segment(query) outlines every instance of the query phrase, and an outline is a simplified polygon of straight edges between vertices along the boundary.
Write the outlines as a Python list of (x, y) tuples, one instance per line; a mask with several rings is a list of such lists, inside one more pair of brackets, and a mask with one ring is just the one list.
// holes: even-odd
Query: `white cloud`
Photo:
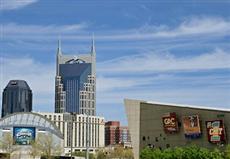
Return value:
[(7, 24), (2, 24), (2, 31), (5, 36), (10, 35), (29, 35), (27, 36), (36, 35), (43, 34), (43, 36), (47, 36), (51, 34), (74, 33), (78, 32), (78, 31), (83, 29), (87, 27), (88, 25), (87, 23), (83, 23), (67, 25), (25, 25), (13, 23), (9, 23)]
[(0, 0), (0, 10), (10, 10), (19, 9), (32, 4), (38, 1), (39, 0)]
[[(197, 87), (191, 88), (193, 87), (185, 87), (183, 88), (179, 87), (181, 88), (165, 89), (160, 89), (162, 88), (156, 89), (150, 88), (146, 89), (138, 88), (130, 90), (126, 90), (117, 92), (112, 91), (104, 93), (98, 93), (97, 96), (97, 101), (101, 104), (108, 104), (106, 105), (112, 104), (123, 105), (123, 99), (128, 98), (133, 99), (137, 99), (150, 101), (154, 101), (165, 102), (182, 104), (201, 105), (212, 107), (229, 108), (230, 110), (230, 100), (229, 98), (230, 92), (229, 90), (224, 88), (206, 87)], [(116, 109), (120, 109), (122, 108), (118, 108)]]
[[(183, 38), (193, 38), (199, 40), (198, 38), (204, 38), (220, 36), (225, 36), (230, 35), (230, 20), (217, 17), (194, 17), (190, 18), (187, 18), (181, 22), (181, 23), (174, 27), (169, 26), (165, 25), (152, 25), (146, 24), (139, 28), (132, 28), (124, 30), (119, 30), (103, 29), (103, 31), (94, 29), (96, 37), (96, 40), (106, 41), (110, 40), (115, 41), (126, 41), (145, 40), (162, 39)], [(78, 39), (89, 39), (89, 32), (85, 30), (89, 28), (89, 23), (82, 22), (84, 23), (65, 25), (32, 25), (34, 24), (27, 25), (17, 24), (15, 23), (1, 24), (3, 27), (2, 31), (5, 38), (11, 38), (13, 41), (15, 38), (26, 39), (34, 39), (34, 34), (41, 39), (50, 39), (52, 34), (58, 34), (63, 36), (63, 39), (75, 40)]]
[[(127, 56), (112, 60), (101, 63), (98, 64), (98, 71), (100, 72), (119, 73), (133, 73), (140, 72), (144, 73), (149, 72), (175, 71), (183, 71), (213, 69), (229, 69), (230, 67), (230, 53), (224, 51), (219, 49), (215, 49), (214, 52), (203, 54), (197, 56), (181, 57), (176, 57), (169, 53), (164, 53), (160, 54), (150, 52), (145, 54), (141, 54), (132, 56)], [(105, 66), (107, 67), (102, 67)]]
[(97, 78), (97, 91), (100, 92), (107, 92), (117, 90), (115, 91), (121, 90), (121, 91), (126, 89), (133, 88), (140, 86), (142, 86), (152, 84), (158, 81), (167, 80), (165, 79), (170, 79), (172, 80), (176, 78), (171, 75), (167, 74), (161, 74), (154, 76), (148, 76), (143, 78), (141, 75), (137, 77), (128, 76), (123, 76), (123, 77), (118, 75), (114, 77), (110, 77), (106, 76), (107, 73), (102, 74), (104, 75), (98, 75)]
[(9, 58), (5, 58), (1, 57), (0, 66), (1, 70), (0, 71), (1, 80), (0, 82), (0, 86), (1, 92), (10, 80), (17, 79), (26, 80), (33, 92), (33, 103), (34, 103), (33, 107), (35, 108), (39, 105), (50, 106), (50, 105), (54, 105), (54, 88), (55, 82), (54, 84), (55, 72), (55, 64), (40, 63), (28, 57), (20, 58), (15, 57)]
[[(97, 85), (97, 97), (98, 107), (101, 104), (107, 104), (111, 103), (118, 104), (122, 104), (124, 98), (136, 98), (150, 100), (155, 100), (167, 102), (173, 102), (189, 104), (199, 104), (215, 102), (213, 105), (218, 104), (218, 102), (224, 106), (230, 105), (227, 97), (230, 92), (224, 87), (230, 84), (226, 77), (216, 76), (212, 76), (208, 77), (204, 75), (201, 78), (197, 77), (179, 77), (175, 74), (167, 72), (166, 74), (161, 72), (166, 70), (171, 71), (171, 66), (173, 70), (183, 70), (210, 68), (229, 68), (229, 54), (226, 53), (220, 50), (216, 50), (215, 52), (198, 56), (187, 58), (178, 58), (171, 55), (170, 54), (162, 56), (158, 55), (153, 57), (147, 56), (143, 57), (139, 63), (140, 58), (138, 56), (129, 58), (133, 60), (126, 61), (127, 57), (107, 62), (97, 68), (100, 70), (106, 66), (109, 70), (100, 71), (98, 72)], [(33, 91), (34, 95), (34, 108), (41, 111), (46, 110), (52, 111), (54, 103), (54, 89), (55, 67), (55, 63), (40, 63), (29, 57), (20, 58), (16, 57), (11, 58), (1, 58), (0, 64), (1, 70), (1, 79), (0, 84), (2, 91), (10, 79), (22, 79), (26, 80)], [(148, 75), (142, 76), (142, 72), (147, 70), (150, 71), (160, 71), (156, 76)], [(125, 71), (134, 72), (136, 76), (124, 76), (121, 74)], [(206, 83), (209, 87), (191, 87), (191, 84), (196, 86), (203, 85)], [(168, 88), (172, 85), (178, 85), (179, 88)], [(129, 65), (124, 66), (122, 62), (124, 59)], [(150, 70), (148, 66), (146, 69), (143, 65), (149, 66), (154, 65)], [(113, 77), (107, 75), (112, 71)], [(117, 70), (114, 70), (114, 62), (115, 62)], [(207, 64), (210, 62), (216, 64)], [(146, 61), (144, 64), (140, 62)], [(190, 85), (188, 81), (192, 81)], [(182, 83), (182, 85), (176, 84), (178, 83)], [(166, 89), (162, 89), (166, 85)], [(198, 103), (193, 103), (194, 100)], [(158, 63), (159, 66), (155, 68)]]
[(223, 36), (230, 35), (230, 21), (229, 19), (225, 19), (218, 17), (190, 17), (185, 19), (180, 23), (180, 24), (174, 27), (169, 26), (165, 25), (157, 25), (159, 26), (154, 25), (146, 24), (142, 26), (139, 28), (135, 28), (126, 30), (104, 31), (104, 33), (96, 37), (99, 39), (104, 40), (140, 40), (161, 39), (172, 38), (176, 37), (181, 38), (197, 38), (197, 36), (203, 37), (205, 34), (205, 37), (219, 36)]
[(209, 17), (204, 17), (198, 18), (200, 17), (195, 17), (193, 18), (187, 19), (184, 21), (177, 27), (173, 29), (167, 29), (157, 32), (156, 32), (154, 36), (159, 37), (172, 37), (193, 35), (214, 34), (229, 34), (230, 32), (230, 22), (229, 20), (225, 20), (221, 18)]

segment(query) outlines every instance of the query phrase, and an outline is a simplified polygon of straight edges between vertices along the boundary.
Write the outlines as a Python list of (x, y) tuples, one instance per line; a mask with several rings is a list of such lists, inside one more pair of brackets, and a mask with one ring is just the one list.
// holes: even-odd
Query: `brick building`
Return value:
[(130, 134), (128, 128), (129, 127), (121, 126), (120, 127), (120, 122), (118, 121), (109, 121), (105, 123), (105, 145), (107, 146), (109, 145), (124, 144), (132, 142), (130, 140)]

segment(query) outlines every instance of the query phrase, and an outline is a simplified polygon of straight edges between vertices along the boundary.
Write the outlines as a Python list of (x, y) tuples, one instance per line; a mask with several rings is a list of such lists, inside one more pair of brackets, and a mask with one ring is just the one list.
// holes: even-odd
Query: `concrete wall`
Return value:
[[(171, 147), (188, 145), (195, 144), (199, 146), (210, 148), (221, 147), (217, 145), (208, 142), (207, 132), (206, 128), (205, 121), (221, 119), (224, 120), (225, 127), (226, 133), (227, 141), (230, 145), (230, 111), (223, 111), (208, 109), (203, 109), (196, 107), (193, 108), (184, 106), (180, 106), (168, 104), (162, 104), (150, 103), (142, 101), (134, 100), (125, 100), (125, 104), (128, 121), (128, 125), (131, 133), (131, 138), (135, 159), (139, 158), (139, 156), (141, 149), (151, 144), (155, 147), (161, 148), (163, 149), (169, 146)], [(199, 115), (200, 121), (201, 130), (202, 134), (200, 138), (196, 139), (191, 139), (185, 138), (184, 133), (182, 117), (184, 116), (188, 116), (191, 115)], [(162, 121), (162, 116), (166, 113), (170, 113), (171, 112), (175, 112), (180, 123), (179, 132), (172, 134), (165, 134)], [(142, 139), (145, 138), (145, 140)]]
[(140, 138), (140, 101), (128, 100), (124, 100), (125, 104), (126, 111), (128, 123), (129, 131), (130, 131), (131, 139), (133, 150), (134, 155), (135, 159), (138, 158), (139, 154)]
[[(187, 108), (172, 106), (163, 105), (155, 104), (151, 104), (141, 103), (140, 108), (140, 118), (141, 122), (140, 129), (140, 137), (141, 135), (140, 144), (141, 149), (149, 144), (153, 144), (155, 147), (166, 148), (168, 143), (172, 147), (178, 146), (182, 146), (191, 144), (195, 144), (200, 146), (209, 148), (213, 148), (217, 146), (216, 144), (212, 144), (208, 142), (207, 132), (206, 128), (205, 121), (220, 119), (224, 119), (228, 143), (230, 143), (230, 112), (226, 112), (220, 111), (210, 110), (191, 108)], [(200, 121), (201, 130), (202, 134), (200, 138), (196, 139), (189, 139), (185, 138), (184, 133), (182, 118), (184, 116), (188, 116), (191, 115), (199, 115)], [(179, 128), (179, 132), (174, 134), (165, 134), (162, 122), (162, 116), (166, 113), (170, 112), (176, 112), (178, 120), (181, 124)], [(146, 140), (144, 141), (142, 140), (145, 135)], [(222, 116), (224, 117), (217, 117)]]

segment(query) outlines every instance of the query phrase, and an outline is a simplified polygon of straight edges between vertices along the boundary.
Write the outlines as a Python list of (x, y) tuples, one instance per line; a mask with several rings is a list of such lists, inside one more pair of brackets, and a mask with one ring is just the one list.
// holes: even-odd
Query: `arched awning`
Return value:
[(63, 135), (56, 125), (51, 122), (50, 120), (39, 114), (31, 112), (19, 112), (17, 113), (12, 114), (5, 116), (6, 117), (0, 119), (0, 129), (2, 129), (12, 127), (35, 127), (38, 129), (44, 130), (56, 135), (57, 136), (62, 139), (64, 138)]

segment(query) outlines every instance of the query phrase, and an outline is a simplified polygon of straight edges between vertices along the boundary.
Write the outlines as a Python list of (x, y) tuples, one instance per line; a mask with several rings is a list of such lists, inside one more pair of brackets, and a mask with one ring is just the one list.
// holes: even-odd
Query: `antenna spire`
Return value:
[(92, 42), (91, 51), (92, 55), (94, 53), (96, 53), (95, 45), (94, 36), (94, 32), (92, 36)]
[(61, 47), (61, 38), (59, 36), (58, 45), (58, 51), (57, 52), (59, 55), (62, 54)]

